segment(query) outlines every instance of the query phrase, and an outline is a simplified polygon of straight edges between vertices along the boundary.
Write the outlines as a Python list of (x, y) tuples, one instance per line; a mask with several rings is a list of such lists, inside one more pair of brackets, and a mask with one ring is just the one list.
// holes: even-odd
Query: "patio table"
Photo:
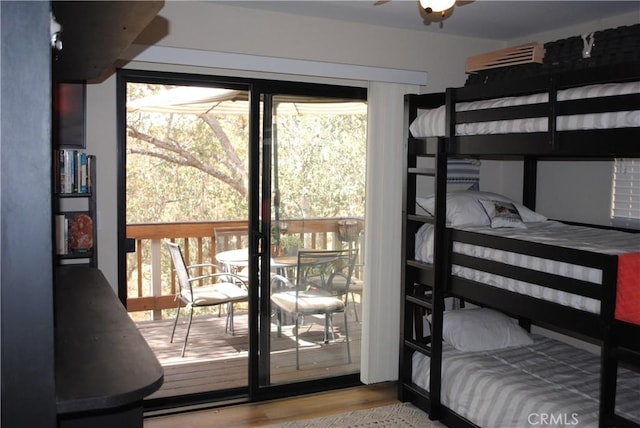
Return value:
[[(243, 249), (230, 250), (221, 252), (216, 255), (216, 259), (223, 267), (227, 271), (234, 273), (248, 266), (248, 248), (241, 248)], [(297, 265), (297, 256), (284, 256), (280, 257), (271, 258), (271, 267), (280, 271), (287, 268), (294, 267)]]

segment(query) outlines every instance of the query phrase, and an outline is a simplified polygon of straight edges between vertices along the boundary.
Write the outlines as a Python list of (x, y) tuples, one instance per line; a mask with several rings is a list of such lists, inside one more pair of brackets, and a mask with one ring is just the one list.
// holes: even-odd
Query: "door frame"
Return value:
[[(270, 248), (270, 233), (260, 232), (270, 230), (271, 166), (271, 130), (260, 122), (261, 112), (266, 117), (267, 110), (260, 112), (263, 98), (269, 99), (274, 95), (318, 96), (367, 101), (367, 88), (346, 86), (194, 74), (126, 69), (117, 71), (116, 89), (117, 103), (117, 224), (118, 296), (125, 308), (127, 295), (126, 256), (130, 246), (126, 237), (126, 96), (127, 82), (207, 86), (226, 86), (249, 91), (249, 199), (248, 203), (249, 239), (249, 281), (262, 287), (249, 287), (249, 341), (248, 386), (242, 388), (161, 399), (156, 403), (145, 402), (145, 411), (234, 399), (252, 402), (322, 391), (361, 384), (359, 373), (349, 375), (277, 385), (269, 385), (269, 352), (270, 337), (260, 336), (259, 323), (270, 323), (270, 299), (259, 299), (260, 295), (269, 295), (269, 281), (260, 281), (259, 272), (269, 273), (270, 267), (269, 257), (261, 257), (260, 248)], [(262, 343), (268, 349), (259, 349)]]

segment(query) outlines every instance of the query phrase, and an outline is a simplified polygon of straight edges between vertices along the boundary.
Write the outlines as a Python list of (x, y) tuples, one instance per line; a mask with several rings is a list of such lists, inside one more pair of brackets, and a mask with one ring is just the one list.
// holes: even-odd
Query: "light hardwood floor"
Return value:
[(146, 418), (144, 422), (144, 428), (206, 428), (219, 426), (224, 428), (239, 427), (255, 427), (298, 420), (320, 417), (350, 411), (384, 406), (399, 403), (397, 399), (397, 385), (394, 381), (342, 389), (290, 398), (256, 403), (242, 404), (172, 415)]

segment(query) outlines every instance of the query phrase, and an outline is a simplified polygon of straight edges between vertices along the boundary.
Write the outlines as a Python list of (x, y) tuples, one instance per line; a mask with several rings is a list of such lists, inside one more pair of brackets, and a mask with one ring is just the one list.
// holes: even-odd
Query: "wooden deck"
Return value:
[[(187, 324), (187, 315), (182, 315), (176, 329), (174, 343), (169, 343), (173, 319), (139, 322), (138, 327), (165, 370), (164, 385), (147, 399), (151, 399), (248, 386), (248, 343), (247, 314), (235, 313), (235, 335), (225, 334), (225, 316), (209, 315), (194, 316), (185, 356), (180, 356)], [(272, 322), (271, 380), (272, 384), (286, 383), (296, 381), (337, 376), (360, 372), (361, 325), (350, 312), (348, 328), (351, 348), (352, 362), (348, 365), (344, 329), (344, 314), (335, 314), (333, 319), (336, 338), (327, 344), (322, 343), (324, 317), (306, 317), (300, 333), (300, 371), (295, 368), (295, 339), (292, 326), (288, 325), (283, 326), (281, 338), (277, 336), (276, 324)]]

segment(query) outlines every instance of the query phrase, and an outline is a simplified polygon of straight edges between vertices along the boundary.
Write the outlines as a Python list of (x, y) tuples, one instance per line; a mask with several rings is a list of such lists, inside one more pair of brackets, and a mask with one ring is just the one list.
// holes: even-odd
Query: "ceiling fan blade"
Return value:
[(392, 0), (378, 0), (374, 2), (374, 6), (379, 6), (387, 3), (391, 1)]

